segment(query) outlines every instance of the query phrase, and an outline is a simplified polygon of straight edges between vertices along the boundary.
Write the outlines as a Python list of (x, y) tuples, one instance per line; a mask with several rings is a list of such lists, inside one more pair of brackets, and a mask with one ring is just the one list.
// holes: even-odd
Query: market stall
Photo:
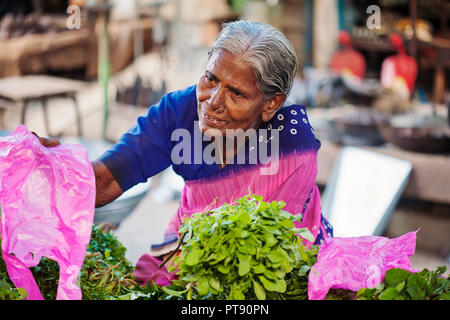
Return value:
[[(51, 44), (38, 53), (20, 50), (18, 57), (7, 53), (2, 61), (11, 65), (8, 75), (17, 74), (18, 84), (7, 77), (0, 81), (0, 95), (17, 102), (30, 99), (44, 100), (59, 95), (75, 95), (80, 83), (65, 79), (22, 75), (29, 72), (51, 73), (82, 69), (84, 78), (98, 77), (101, 119), (95, 125), (104, 125), (101, 140), (85, 139), (80, 129), (76, 137), (61, 137), (60, 144), (37, 136), (25, 126), (26, 104), (22, 110), (22, 123), (12, 132), (0, 132), (0, 241), (0, 300), (15, 300), (269, 300), (450, 300), (450, 277), (445, 264), (434, 269), (414, 267), (411, 262), (424, 234), (429, 238), (430, 228), (425, 232), (406, 223), (394, 231), (390, 223), (405, 198), (429, 205), (421, 214), (438, 214), (445, 222), (435, 229), (428, 247), (448, 259), (448, 209), (450, 205), (450, 147), (449, 117), (446, 106), (441, 106), (443, 66), (438, 64), (433, 103), (417, 102), (417, 89), (424, 71), (417, 58), (421, 44), (416, 39), (417, 1), (406, 7), (412, 19), (413, 38), (390, 34), (359, 34), (358, 28), (341, 33), (320, 19), (339, 20), (334, 10), (342, 10), (343, 2), (337, 1), (330, 10), (323, 10), (330, 2), (292, 1), (254, 1), (246, 3), (247, 10), (258, 8), (283, 12), (291, 18), (280, 24), (289, 37), (314, 35), (317, 43), (295, 41), (294, 48), (331, 48), (334, 44), (319, 35), (335, 34), (341, 46), (331, 56), (329, 68), (305, 68), (287, 100), (292, 106), (280, 100), (273, 121), (285, 121), (277, 129), (286, 133), (287, 148), (292, 145), (299, 148), (285, 154), (282, 171), (263, 176), (253, 167), (240, 167), (228, 177), (225, 168), (203, 162), (206, 175), (197, 177), (198, 167), (182, 164), (176, 168), (189, 187), (180, 192), (179, 206), (160, 247), (170, 245), (170, 250), (156, 254), (148, 244), (137, 263), (131, 263), (125, 255), (127, 250), (114, 233), (138, 206), (153, 185), (153, 177), (175, 163), (172, 152), (171, 128), (199, 128), (185, 123), (198, 116), (194, 87), (160, 99), (167, 91), (165, 76), (159, 75), (160, 86), (153, 87), (135, 72), (127, 81), (117, 83), (115, 99), (110, 100), (109, 77), (143, 52), (133, 41), (140, 37), (136, 30), (152, 32), (154, 19), (113, 22), (109, 20), (113, 6), (105, 0), (83, 8), (98, 17), (95, 32), (91, 24), (87, 36), (71, 31), (71, 36), (81, 36), (66, 46), (60, 45), (66, 33), (52, 34)], [(211, 32), (191, 47), (181, 45), (188, 28), (182, 28), (181, 1), (177, 1), (174, 46), (188, 63), (175, 71), (172, 77), (178, 77), (183, 69), (196, 69), (189, 57), (198, 55), (199, 47), (215, 38), (218, 21), (196, 21), (196, 6), (189, 6), (187, 25)], [(355, 216), (331, 222), (340, 229), (332, 236), (333, 228), (326, 219), (337, 182), (347, 182), (340, 190), (346, 204)], [(114, 132), (115, 137), (127, 136), (115, 145), (105, 137), (109, 114), (133, 124), (130, 131)], [(249, 70), (214, 60), (219, 72), (226, 70), (227, 78), (239, 78), (242, 72), (254, 76)], [(74, 54), (79, 58), (58, 68), (54, 52), (63, 48), (61, 59)], [(312, 62), (323, 64), (328, 52), (308, 52), (297, 55), (310, 57)], [(446, 56), (445, 43), (424, 41), (441, 56)], [(45, 64), (22, 69), (22, 62), (34, 57)], [(300, 23), (298, 14), (305, 14), (321, 21)], [(205, 1), (201, 6), (205, 11), (214, 12), (214, 1)], [(108, 149), (109, 169), (98, 159)], [(344, 234), (344, 225), (358, 230), (358, 235)], [(214, 124), (228, 121), (204, 116), (207, 122)], [(265, 196), (245, 190), (249, 185), (259, 189)], [(216, 78), (205, 76), (202, 81), (219, 82)], [(207, 170), (217, 170), (218, 181)], [(37, 40), (23, 37), (24, 45)], [(156, 64), (165, 62), (162, 52)], [(241, 96), (232, 86), (231, 95)], [(147, 217), (155, 213), (145, 207)], [(292, 62), (294, 54), (284, 51)], [(133, 237), (142, 236), (134, 228)], [(400, 12), (404, 13), (405, 5), (400, 3)], [(314, 32), (305, 30), (315, 24)], [(242, 118), (255, 115), (248, 111)], [(141, 220), (144, 232), (148, 226)], [(160, 106), (147, 108), (160, 101)], [(300, 65), (291, 63), (292, 70)], [(235, 9), (239, 1), (232, 1)]]

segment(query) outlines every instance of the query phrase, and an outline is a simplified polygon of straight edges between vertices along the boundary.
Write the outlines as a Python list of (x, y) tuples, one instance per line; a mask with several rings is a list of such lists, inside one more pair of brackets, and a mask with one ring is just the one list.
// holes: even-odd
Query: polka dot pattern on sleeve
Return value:
[(285, 151), (297, 150), (304, 150), (313, 149), (317, 150), (320, 146), (320, 142), (315, 137), (313, 128), (310, 126), (305, 107), (297, 105), (292, 105), (290, 106), (282, 107), (267, 124), (266, 128), (269, 130), (277, 129), (279, 131), (280, 143), (281, 149)]

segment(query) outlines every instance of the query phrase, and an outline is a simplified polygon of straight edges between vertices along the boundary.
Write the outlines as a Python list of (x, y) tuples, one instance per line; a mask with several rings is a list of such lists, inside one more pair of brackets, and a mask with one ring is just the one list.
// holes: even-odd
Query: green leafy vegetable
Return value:
[[(174, 281), (170, 287), (159, 287), (154, 282), (140, 287), (134, 280), (132, 273), (134, 267), (125, 257), (126, 249), (111, 232), (103, 232), (101, 227), (94, 224), (83, 267), (80, 272), (80, 284), (83, 299), (102, 300), (146, 300), (157, 299), (161, 300), (184, 299), (290, 299), (303, 300), (307, 299), (308, 283), (308, 275), (317, 258), (318, 246), (311, 246), (308, 250), (297, 235), (309, 240), (313, 240), (309, 230), (295, 228), (296, 217), (281, 209), (286, 205), (282, 202), (264, 202), (260, 196), (250, 194), (231, 204), (227, 204), (208, 212), (195, 214), (190, 218), (185, 220), (180, 229), (184, 240), (182, 254), (177, 257), (179, 279)], [(327, 295), (327, 300), (348, 300), (352, 299), (371, 300), (450, 300), (450, 278), (444, 276), (447, 267), (443, 266), (434, 271), (424, 270), (414, 273), (401, 269), (390, 269), (386, 272), (384, 281), (375, 288), (364, 288), (356, 292), (333, 288)], [(55, 261), (43, 258), (38, 266), (30, 268), (45, 299), (55, 299), (59, 276), (59, 267)], [(21, 300), (26, 298), (27, 294), (23, 288), (16, 288), (10, 280), (0, 251), (0, 300)]]
[[(180, 234), (184, 235), (182, 253), (176, 260), (179, 266), (179, 280), (173, 282), (181, 288), (190, 285), (190, 298), (227, 299), (268, 299), (307, 298), (307, 272), (315, 260), (317, 246), (307, 250), (298, 234), (310, 240), (314, 240), (309, 230), (296, 228), (294, 224), (299, 218), (283, 210), (284, 202), (264, 202), (260, 196), (249, 194), (230, 204), (225, 204), (218, 208), (204, 213), (197, 213), (185, 220), (179, 230)], [(297, 285), (303, 286), (300, 290)]]
[[(101, 226), (94, 225), (92, 230), (90, 242), (87, 248), (84, 264), (80, 272), (80, 282), (82, 293), (82, 298), (88, 300), (101, 300), (122, 299), (126, 298), (133, 299), (152, 298), (165, 294), (158, 288), (153, 286), (143, 287), (138, 286), (134, 280), (132, 273), (134, 267), (125, 257), (126, 249), (111, 232), (103, 232)], [(59, 275), (59, 265), (54, 261), (46, 258), (42, 258), (38, 266), (30, 268), (38, 286), (44, 299), (56, 299), (57, 290)], [(0, 299), (5, 300), (20, 300), (26, 298), (26, 291), (22, 288), (15, 288), (14, 284), (10, 281), (5, 264), (0, 251)]]
[(443, 276), (446, 270), (446, 266), (441, 266), (435, 271), (430, 271), (424, 268), (422, 271), (413, 273), (402, 269), (395, 268), (387, 270), (383, 282), (375, 288), (371, 289), (363, 288), (357, 292), (357, 297), (362, 300), (450, 300), (450, 277)]

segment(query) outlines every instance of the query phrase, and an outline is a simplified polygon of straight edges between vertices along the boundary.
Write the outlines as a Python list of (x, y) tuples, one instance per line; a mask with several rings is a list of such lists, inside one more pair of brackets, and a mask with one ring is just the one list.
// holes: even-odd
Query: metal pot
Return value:
[(377, 125), (387, 121), (387, 116), (370, 108), (364, 107), (355, 107), (353, 108), (349, 108), (342, 110), (342, 115), (335, 117), (333, 121), (339, 130), (341, 143), (344, 145), (350, 145), (357, 146), (366, 145), (375, 146), (382, 145), (384, 141), (379, 132)]
[(400, 148), (411, 151), (427, 153), (450, 153), (450, 131), (449, 127), (444, 120), (439, 118), (430, 116), (407, 115), (405, 116), (399, 116), (392, 118), (390, 123), (380, 124), (379, 126), (379, 130), (384, 140)]
[(121, 222), (131, 214), (139, 204), (140, 202), (145, 196), (149, 190), (152, 184), (151, 177), (147, 182), (136, 185), (122, 194), (121, 196), (112, 202), (102, 207), (95, 209), (94, 223), (99, 224), (104, 223), (108, 223), (114, 226), (114, 228), (118, 228)]

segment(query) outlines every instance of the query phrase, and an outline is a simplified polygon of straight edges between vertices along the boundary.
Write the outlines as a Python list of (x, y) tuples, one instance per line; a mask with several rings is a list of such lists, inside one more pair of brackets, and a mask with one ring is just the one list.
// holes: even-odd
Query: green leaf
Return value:
[(252, 220), (249, 215), (248, 212), (244, 211), (241, 211), (238, 216), (237, 218), (237, 222), (239, 222), (240, 226), (245, 226), (250, 223), (251, 223)]
[(234, 285), (233, 285), (231, 289), (229, 299), (232, 300), (245, 300), (245, 296), (242, 292), (238, 286)]
[(280, 230), (278, 225), (274, 226), (266, 226), (264, 229), (270, 233), (274, 235), (279, 236), (282, 234)]
[(261, 281), (263, 285), (266, 290), (271, 291), (282, 293), (286, 291), (286, 284), (285, 280), (270, 280), (263, 276), (258, 276), (259, 280)]
[(369, 299), (375, 294), (376, 290), (377, 289), (371, 288), (362, 288), (357, 292), (357, 296), (360, 300), (364, 300)]
[(291, 229), (295, 228), (295, 226), (293, 222), (290, 220), (286, 219), (282, 221), (279, 224), (279, 225), (289, 229)]
[(260, 203), (257, 209), (260, 211), (264, 211), (270, 206), (265, 202), (260, 202)]
[(251, 197), (259, 202), (262, 202), (263, 201), (263, 197), (262, 196), (253, 194), (252, 196), (251, 194)]
[(255, 248), (254, 244), (250, 243), (247, 241), (245, 244), (245, 245), (240, 246), (238, 249), (240, 253), (248, 255), (255, 255), (256, 253), (256, 246)]
[(199, 295), (204, 296), (202, 295), (206, 295), (209, 291), (210, 287), (208, 283), (208, 279), (205, 277), (204, 277), (200, 279), (197, 284), (197, 288)]
[(450, 300), (450, 292), (445, 292), (447, 293), (442, 294), (437, 297), (438, 300)]
[(231, 266), (232, 265), (225, 265), (221, 264), (217, 266), (218, 271), (224, 274), (228, 274), (230, 272)]
[(445, 265), (441, 265), (443, 266), (438, 266), (435, 272), (435, 273), (437, 276), (442, 275), (444, 274), (447, 269), (447, 266)]
[(260, 276), (258, 277), (261, 282), (266, 290), (270, 291), (274, 291), (274, 288), (275, 286), (273, 281), (271, 281), (263, 276)]
[(278, 241), (273, 235), (269, 234), (266, 233), (264, 240), (265, 242), (265, 247), (269, 247), (269, 248), (273, 246), (278, 243)]
[(257, 281), (253, 280), (252, 279), (255, 294), (258, 300), (265, 300), (266, 298), (266, 293), (263, 287)]
[(187, 253), (184, 259), (184, 261), (187, 265), (192, 266), (193, 266), (199, 262), (201, 257), (204, 251), (197, 248), (194, 248), (187, 252)]
[(278, 278), (276, 274), (270, 270), (268, 269), (267, 268), (264, 272), (264, 276), (269, 279), (276, 280)]
[(285, 257), (281, 252), (277, 251), (272, 251), (274, 252), (270, 252), (267, 256), (271, 262), (275, 263), (283, 261), (284, 258), (285, 260)]
[(381, 293), (379, 297), (380, 300), (397, 300), (397, 298), (400, 294), (395, 288), (389, 287)]
[(401, 292), (405, 286), (406, 281), (404, 281), (400, 283), (395, 286), (395, 289), (399, 292)]
[(161, 289), (168, 294), (179, 297), (182, 297), (183, 295), (187, 290), (179, 291), (172, 290), (166, 287), (162, 286)]
[(291, 271), (292, 269), (292, 268), (288, 260), (283, 260), (281, 264), (282, 269), (287, 273)]
[(221, 287), (220, 282), (216, 277), (210, 277), (209, 280), (209, 284), (211, 288), (215, 289), (215, 290), (220, 292), (221, 291)]
[(257, 274), (263, 273), (266, 269), (266, 267), (262, 264), (257, 264), (259, 265), (252, 266), (253, 271)]
[(282, 269), (278, 268), (280, 269), (276, 269), (275, 271), (275, 275), (279, 278), (284, 278), (286, 274), (286, 272)]
[(388, 270), (387, 269), (384, 280), (388, 286), (390, 286), (394, 287), (403, 282), (412, 274), (408, 271), (403, 269), (397, 268), (393, 268)]
[(300, 276), (304, 276), (308, 273), (311, 268), (310, 266), (306, 265), (302, 265), (299, 269), (298, 275)]
[(407, 288), (406, 290), (413, 300), (422, 300), (425, 298), (426, 294), (426, 290), (427, 284), (425, 280), (421, 277), (419, 273), (414, 273), (409, 276), (407, 282)]
[(250, 270), (252, 257), (248, 255), (238, 255), (239, 262), (238, 273), (241, 277), (247, 274)]
[(310, 257), (307, 253), (304, 247), (303, 246), (299, 246), (298, 248), (300, 253), (301, 259), (305, 261), (306, 262), (308, 266), (312, 266), (312, 262)]

